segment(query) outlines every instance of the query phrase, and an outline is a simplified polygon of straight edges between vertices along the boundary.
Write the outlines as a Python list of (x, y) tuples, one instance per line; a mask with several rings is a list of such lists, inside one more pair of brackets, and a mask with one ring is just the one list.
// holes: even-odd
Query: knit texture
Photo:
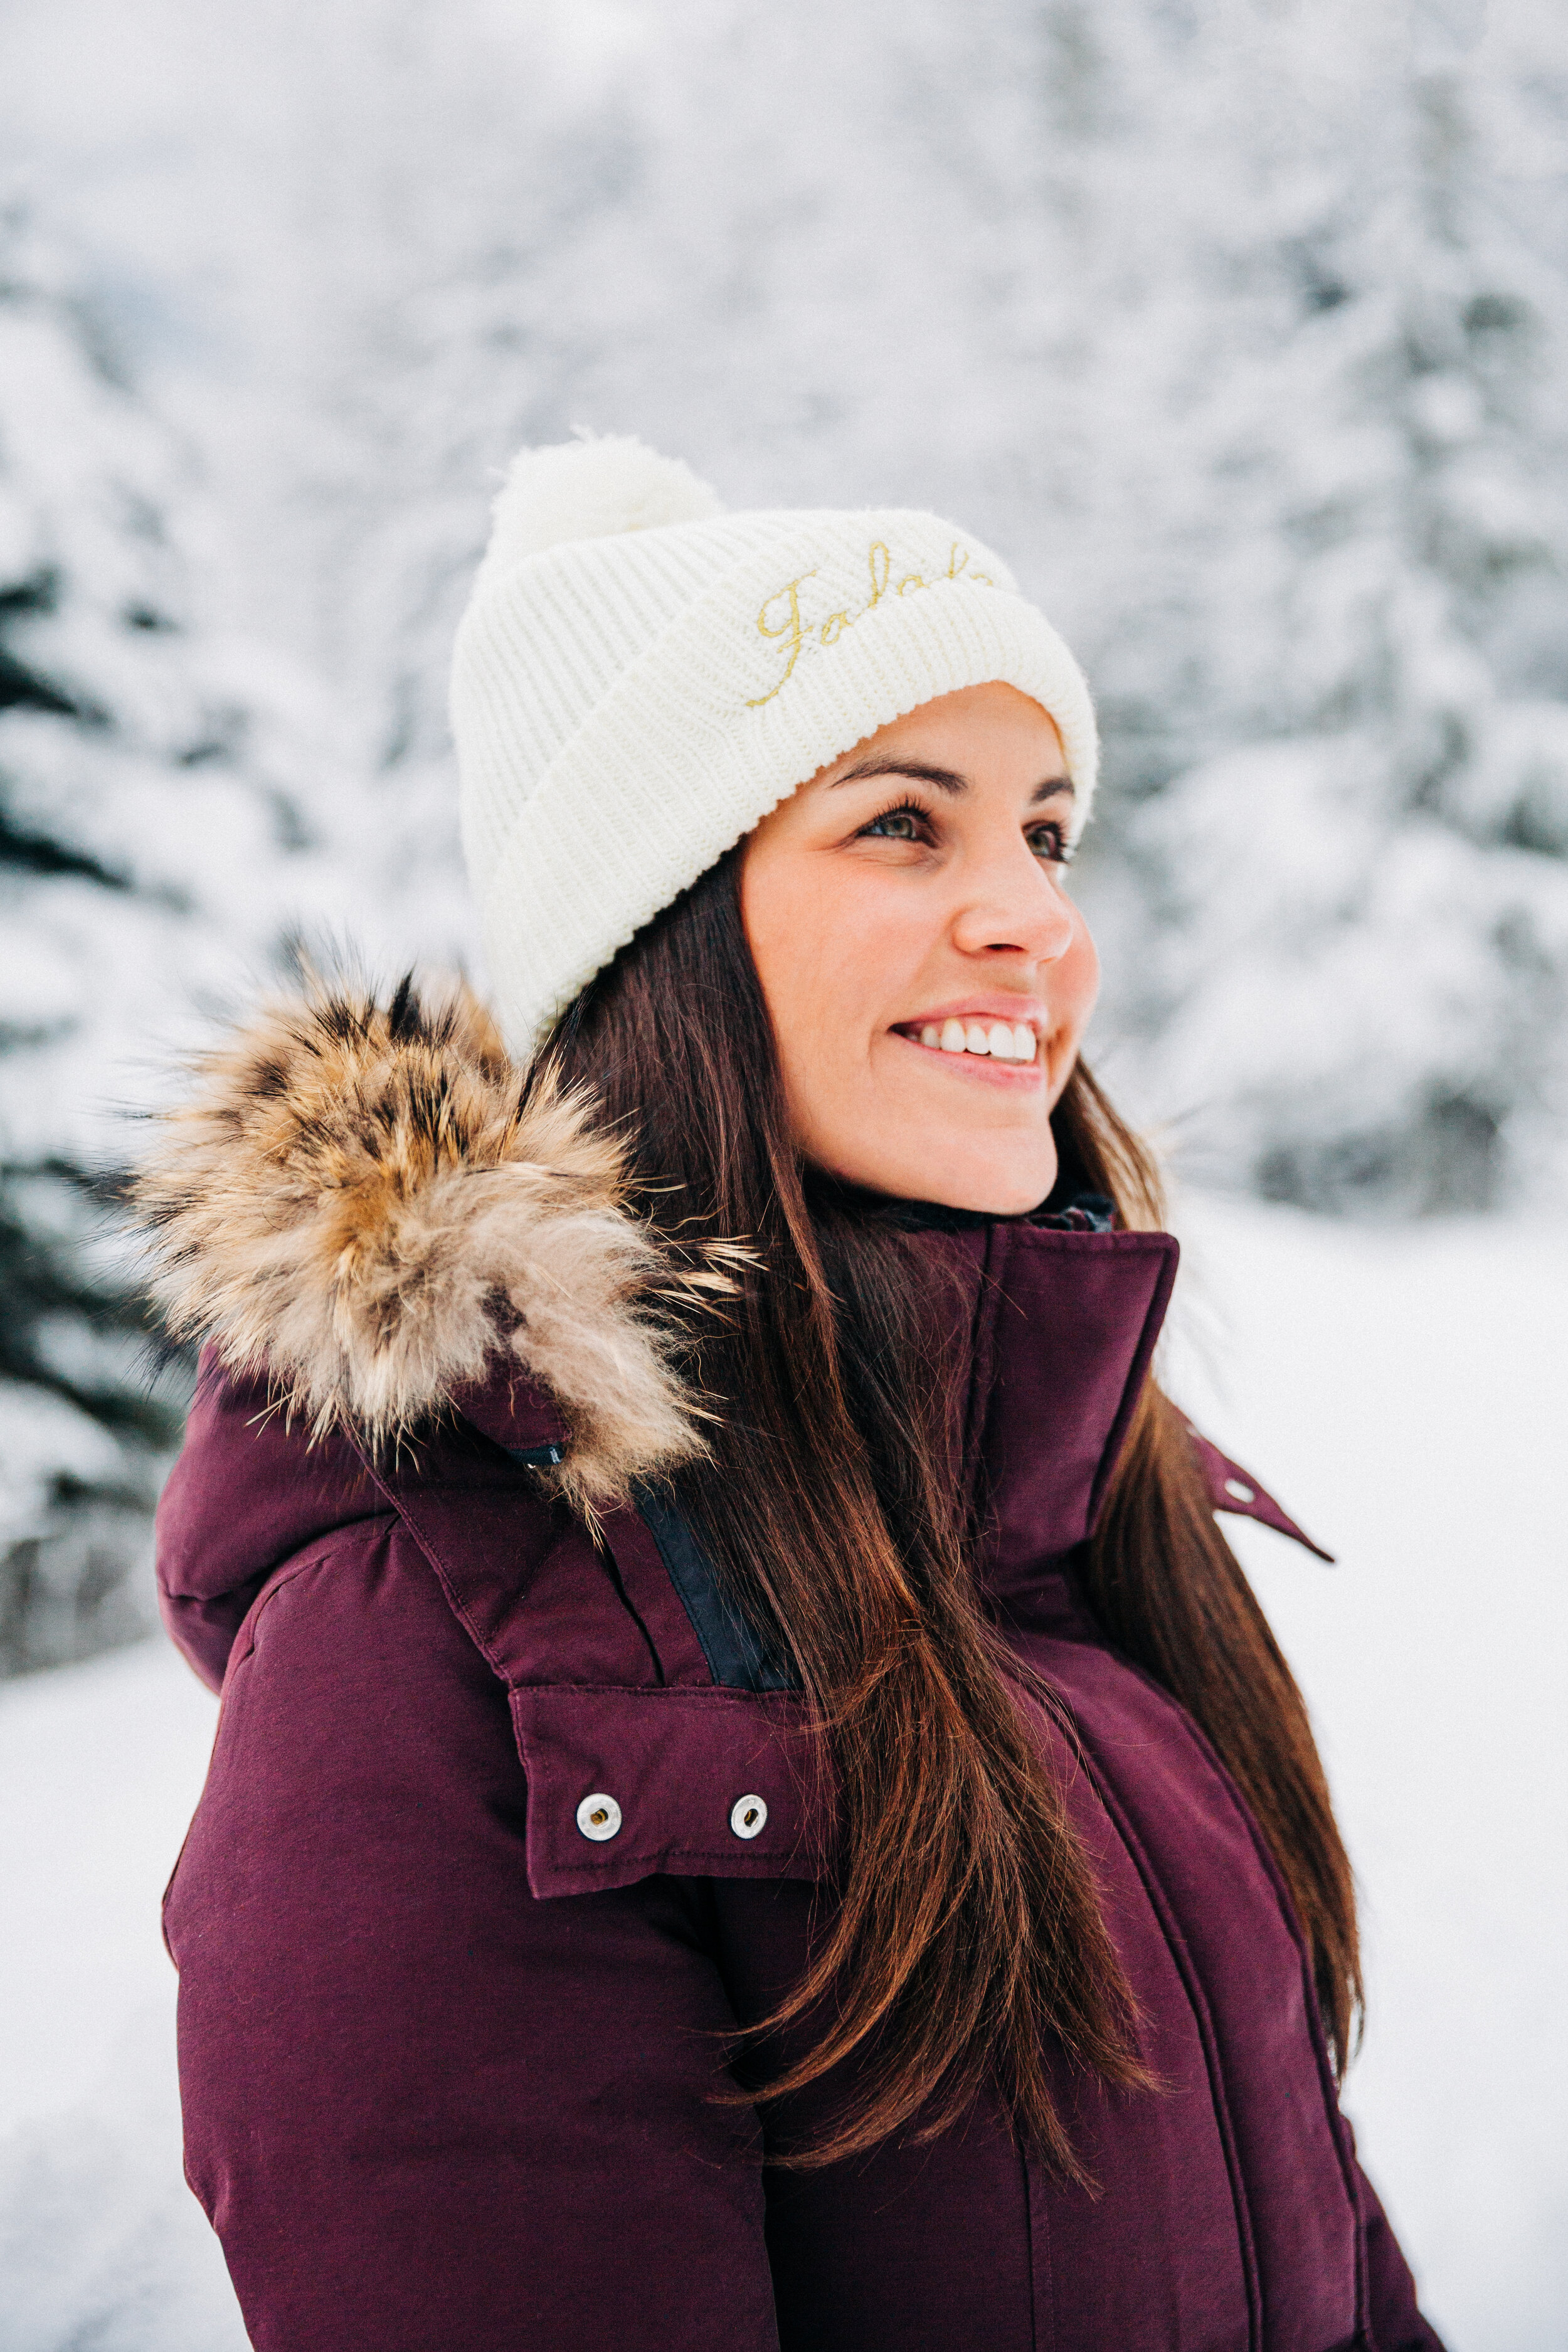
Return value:
[(916, 509), (723, 511), (689, 469), (627, 440), (603, 439), (521, 453), (498, 499), (493, 536), (458, 636), (451, 688), (464, 845), (498, 1015), (514, 1055), (525, 1059), (577, 992), (635, 934), (802, 782), (880, 728), (926, 701), (973, 684), (1005, 681), (1036, 699), (1057, 722), (1076, 790), (1074, 836), (1088, 818), (1097, 774), (1097, 733), (1087, 684), (1066, 645), (991, 551), (951, 523)]

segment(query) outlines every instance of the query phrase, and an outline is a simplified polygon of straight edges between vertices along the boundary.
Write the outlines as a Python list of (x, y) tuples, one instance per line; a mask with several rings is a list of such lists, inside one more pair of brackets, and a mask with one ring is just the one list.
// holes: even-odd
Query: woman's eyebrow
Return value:
[[(968, 791), (968, 779), (960, 772), (921, 761), (889, 757), (871, 760), (857, 764), (834, 780), (828, 789), (837, 789), (839, 785), (882, 776), (900, 776), (921, 781), (952, 797)], [(1076, 789), (1069, 776), (1060, 775), (1040, 781), (1030, 795), (1030, 804), (1037, 804), (1062, 793), (1073, 796)]]
[(917, 761), (890, 758), (869, 759), (853, 767), (833, 780), (831, 790), (842, 784), (881, 776), (901, 776), (923, 782), (950, 795), (961, 794), (968, 789), (968, 780), (957, 772)]

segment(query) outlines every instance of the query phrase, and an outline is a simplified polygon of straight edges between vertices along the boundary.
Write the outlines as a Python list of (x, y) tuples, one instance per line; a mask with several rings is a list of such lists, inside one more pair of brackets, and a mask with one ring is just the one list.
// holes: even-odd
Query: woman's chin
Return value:
[(978, 1214), (999, 1216), (1021, 1215), (1036, 1209), (1051, 1192), (1058, 1170), (1053, 1138), (1045, 1150), (1035, 1142), (1027, 1151), (1019, 1151), (1016, 1139), (992, 1139), (967, 1137), (945, 1149), (894, 1151), (876, 1148), (832, 1155), (834, 1173), (849, 1182), (889, 1198), (910, 1200)]
[(907, 1197), (917, 1197), (933, 1204), (975, 1213), (1003, 1217), (1026, 1214), (1038, 1208), (1050, 1192), (1056, 1177), (1054, 1170), (1042, 1181), (1032, 1181), (1022, 1185), (1002, 1186), (994, 1178), (988, 1182), (937, 1181)]

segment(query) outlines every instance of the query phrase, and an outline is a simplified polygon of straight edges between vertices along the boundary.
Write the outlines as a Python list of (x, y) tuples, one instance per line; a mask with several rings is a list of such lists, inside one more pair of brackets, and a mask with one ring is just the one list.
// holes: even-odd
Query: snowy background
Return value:
[(179, 2180), (155, 1897), (201, 1781), (212, 1706), (146, 1631), (146, 1518), (180, 1418), (180, 1368), (149, 1384), (141, 1320), (98, 1203), (178, 1045), (255, 985), (290, 931), (355, 940), (376, 963), (469, 955), (443, 712), (447, 650), (500, 463), (520, 441), (626, 429), (688, 457), (731, 503), (902, 500), (948, 509), (1003, 548), (1089, 663), (1105, 721), (1108, 779), (1079, 881), (1109, 966), (1095, 1051), (1103, 1074), (1171, 1150), (1190, 1250), (1173, 1372), (1184, 1400), (1342, 1555), (1327, 1572), (1251, 1530), (1246, 1557), (1310, 1694), (1367, 1895), (1373, 2017), (1349, 2103), (1456, 2352), (1557, 2352), (1568, 2344), (1568, 2090), (1562, 1973), (1568, 1257), (1568, 16), (1549, 0), (810, 0), (773, 11), (727, 0), (0, 0), (0, 2352), (216, 2352), (241, 2341), (214, 2248)]

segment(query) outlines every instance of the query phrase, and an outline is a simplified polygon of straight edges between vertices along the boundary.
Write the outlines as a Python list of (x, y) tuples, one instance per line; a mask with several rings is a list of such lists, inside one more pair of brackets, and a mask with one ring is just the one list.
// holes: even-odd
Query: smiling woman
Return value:
[(1054, 1187), (1058, 1155), (1050, 1116), (1074, 1066), (1097, 988), (1098, 961), (1085, 921), (1064, 890), (1073, 788), (1053, 719), (1015, 687), (985, 682), (926, 703), (826, 768), (755, 827), (741, 867), (745, 929), (772, 1018), (793, 1128), (812, 1164), (879, 1193), (1010, 1215), (1036, 1208)]
[(994, 557), (921, 513), (727, 515), (686, 469), (627, 443), (584, 443), (518, 459), (458, 641), (453, 695), (467, 845), (501, 1025), (463, 992), (374, 998), (314, 980), (206, 1060), (144, 1169), (140, 1194), (171, 1326), (207, 1342), (188, 1436), (161, 1509), (159, 1577), (174, 1636), (225, 1699), (209, 1781), (169, 1894), (189, 2178), (221, 2234), (257, 2352), (1431, 2352), (1436, 2344), (1337, 2104), (1360, 1989), (1352, 1881), (1303, 1705), (1214, 1515), (1239, 1508), (1300, 1536), (1261, 1485), (1190, 1430), (1149, 1370), (1175, 1265), (1152, 1165), (1080, 1059), (1098, 968), (1065, 872), (1096, 785), (1094, 717), (1078, 665)]

